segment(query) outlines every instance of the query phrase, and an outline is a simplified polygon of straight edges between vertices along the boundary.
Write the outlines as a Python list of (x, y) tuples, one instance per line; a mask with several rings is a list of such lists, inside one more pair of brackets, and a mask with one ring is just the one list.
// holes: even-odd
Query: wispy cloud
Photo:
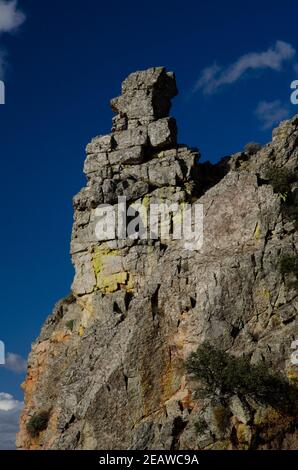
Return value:
[(276, 71), (281, 71), (284, 62), (292, 60), (295, 56), (296, 52), (292, 45), (283, 41), (277, 41), (274, 46), (263, 52), (253, 52), (245, 54), (233, 63), (225, 67), (219, 66), (216, 63), (206, 68), (201, 72), (200, 76), (195, 85), (194, 91), (201, 89), (206, 94), (211, 94), (216, 92), (220, 87), (234, 83), (245, 75), (249, 70), (270, 69)]
[[(0, 0), (0, 36), (6, 33), (14, 33), (24, 22), (26, 18), (25, 14), (18, 8), (17, 0)], [(4, 49), (0, 46), (0, 79), (3, 79), (5, 70), (6, 60), (5, 62), (6, 54)]]
[(5, 393), (1, 392), (0, 395), (0, 450), (6, 450), (15, 449), (15, 437), (18, 430), (19, 424), (19, 417), (23, 404), (22, 402), (14, 399), (12, 395)]
[(17, 354), (8, 352), (6, 356), (6, 359), (4, 367), (9, 370), (15, 373), (20, 374), (26, 372), (27, 368), (27, 361), (21, 356)]
[(0, 33), (10, 33), (14, 31), (24, 22), (26, 17), (23, 12), (19, 10), (17, 4), (17, 0), (5, 1), (7, 0), (0, 0)]
[(287, 105), (285, 105), (279, 100), (269, 102), (267, 101), (261, 101), (258, 105), (255, 111), (255, 114), (261, 124), (261, 128), (264, 130), (268, 130), (281, 121), (289, 117), (290, 112)]

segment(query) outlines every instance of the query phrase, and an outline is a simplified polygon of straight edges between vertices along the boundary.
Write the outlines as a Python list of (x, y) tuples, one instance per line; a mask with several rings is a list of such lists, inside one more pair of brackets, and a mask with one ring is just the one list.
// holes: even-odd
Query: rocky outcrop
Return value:
[[(28, 375), (24, 384), (25, 400), (17, 443), (21, 449), (244, 449), (296, 448), (295, 418), (271, 407), (234, 395), (230, 400), (224, 426), (221, 405), (195, 396), (196, 382), (185, 373), (185, 360), (205, 339), (236, 356), (248, 355), (253, 363), (262, 361), (295, 382), (297, 373), (290, 362), (291, 344), (297, 334), (296, 318), (298, 307), (297, 290), (287, 282), (290, 276), (279, 269), (281, 256), (297, 257), (297, 234), (294, 221), (286, 217), (282, 210), (283, 196), (276, 192), (266, 177), (269, 166), (297, 171), (298, 118), (284, 122), (273, 132), (273, 141), (253, 155), (238, 153), (215, 165), (198, 163), (199, 151), (177, 144), (176, 122), (169, 115), (171, 100), (177, 93), (175, 76), (161, 67), (131, 74), (122, 84), (122, 94), (110, 102), (115, 113), (111, 135), (95, 137), (87, 147), (84, 168), (88, 183), (74, 199), (74, 221), (71, 245), (75, 274), (71, 295), (57, 304), (33, 346), (29, 359)], [(96, 208), (101, 204), (117, 205), (124, 195), (129, 204), (142, 203), (145, 207), (155, 201), (167, 200), (182, 205), (199, 201), (204, 206), (204, 242), (199, 250), (186, 250), (182, 240), (154, 239), (122, 239), (99, 241), (95, 234)], [(28, 421), (43, 410), (49, 413), (47, 427), (34, 435), (28, 433)], [(198, 432), (196, 424), (203, 417), (206, 427)], [(295, 184), (289, 189), (295, 195)]]

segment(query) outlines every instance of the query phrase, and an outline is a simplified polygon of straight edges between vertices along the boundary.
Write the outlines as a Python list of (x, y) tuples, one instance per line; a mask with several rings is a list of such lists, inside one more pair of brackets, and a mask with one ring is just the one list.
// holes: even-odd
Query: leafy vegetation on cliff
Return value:
[(251, 364), (249, 358), (244, 356), (240, 357), (235, 356), (215, 347), (208, 342), (204, 342), (198, 348), (196, 352), (190, 354), (186, 362), (186, 366), (187, 372), (195, 377), (200, 382), (200, 386), (197, 392), (198, 397), (203, 398), (217, 398), (222, 399), (237, 395), (244, 397), (250, 397), (261, 403), (270, 405), (286, 412), (294, 412), (297, 408), (297, 398), (296, 389), (289, 384), (280, 374), (270, 371), (265, 363)]
[(49, 419), (49, 412), (47, 411), (42, 411), (35, 413), (29, 420), (27, 424), (27, 430), (28, 434), (32, 437), (37, 437), (41, 431), (45, 430), (47, 427)]

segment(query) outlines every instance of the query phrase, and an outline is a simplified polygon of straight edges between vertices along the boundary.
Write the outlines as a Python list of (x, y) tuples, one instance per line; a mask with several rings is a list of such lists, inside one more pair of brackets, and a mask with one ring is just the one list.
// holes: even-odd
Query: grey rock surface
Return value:
[[(232, 397), (229, 407), (228, 424), (223, 428), (218, 419), (222, 412), (217, 404), (195, 398), (196, 382), (186, 374), (184, 361), (205, 339), (237, 356), (247, 354), (253, 363), (261, 360), (290, 379), (296, 378), (290, 364), (291, 343), (297, 334), (297, 290), (287, 287), (286, 278), (279, 270), (279, 259), (285, 253), (297, 256), (297, 232), (281, 211), (282, 200), (265, 178), (269, 165), (297, 170), (298, 118), (283, 122), (273, 133), (273, 141), (251, 156), (236, 154), (214, 166), (198, 163), (199, 151), (176, 144), (176, 125), (174, 119), (168, 117), (171, 100), (177, 93), (174, 75), (159, 67), (132, 74), (122, 83), (122, 95), (112, 101), (112, 108), (117, 112), (111, 135), (95, 137), (87, 147), (87, 156), (84, 167), (88, 182), (74, 199), (74, 220), (70, 252), (76, 270), (71, 295), (59, 303), (45, 323), (29, 357), (28, 375), (24, 384), (25, 400), (17, 443), (21, 449), (254, 449), (295, 448), (298, 444), (293, 422), (270, 408), (246, 402), (239, 396)], [(120, 195), (125, 195), (128, 201), (146, 205), (166, 199), (181, 204), (199, 202), (204, 206), (204, 243), (199, 251), (185, 250), (181, 240), (116, 240), (99, 242), (95, 235), (96, 207), (101, 203), (117, 205)], [(26, 426), (32, 414), (45, 409), (51, 414), (47, 428), (36, 437), (29, 436)], [(204, 418), (206, 430), (196, 433), (195, 423)]]

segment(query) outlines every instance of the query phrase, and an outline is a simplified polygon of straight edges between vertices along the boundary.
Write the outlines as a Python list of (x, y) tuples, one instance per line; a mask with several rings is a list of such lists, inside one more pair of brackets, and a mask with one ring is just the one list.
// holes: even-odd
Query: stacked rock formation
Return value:
[[(247, 401), (236, 395), (231, 399), (228, 423), (222, 428), (213, 402), (195, 398), (196, 383), (186, 374), (184, 363), (187, 357), (206, 339), (235, 355), (248, 354), (252, 363), (262, 360), (286, 376), (292, 370), (289, 362), (291, 343), (296, 335), (297, 291), (286, 287), (284, 275), (278, 269), (280, 254), (287, 253), (297, 257), (297, 235), (294, 224), (282, 217), (280, 197), (266, 181), (265, 173), (270, 162), (281, 168), (297, 169), (298, 118), (283, 123), (274, 133), (273, 141), (251, 157), (241, 152), (215, 166), (197, 165), (198, 151), (177, 144), (176, 120), (169, 116), (171, 100), (177, 93), (174, 75), (159, 67), (131, 74), (122, 84), (122, 94), (110, 102), (116, 114), (111, 134), (94, 138), (88, 146), (84, 170), (89, 182), (74, 199), (74, 221), (71, 245), (75, 274), (71, 295), (58, 303), (32, 348), (25, 385), (25, 402), (17, 446), (27, 449), (139, 449), (294, 448), (297, 442), (293, 417), (286, 417), (270, 407)], [(118, 196), (125, 196), (129, 203), (140, 202), (145, 205), (166, 200), (181, 204), (197, 201), (204, 205), (204, 244), (198, 252), (183, 249), (180, 240), (146, 240), (132, 239), (99, 241), (95, 234), (96, 208), (101, 204), (118, 205)], [(46, 428), (32, 436), (26, 427), (31, 417), (47, 410), (49, 418)], [(194, 424), (201, 418), (205, 421), (207, 428), (198, 435)]]

